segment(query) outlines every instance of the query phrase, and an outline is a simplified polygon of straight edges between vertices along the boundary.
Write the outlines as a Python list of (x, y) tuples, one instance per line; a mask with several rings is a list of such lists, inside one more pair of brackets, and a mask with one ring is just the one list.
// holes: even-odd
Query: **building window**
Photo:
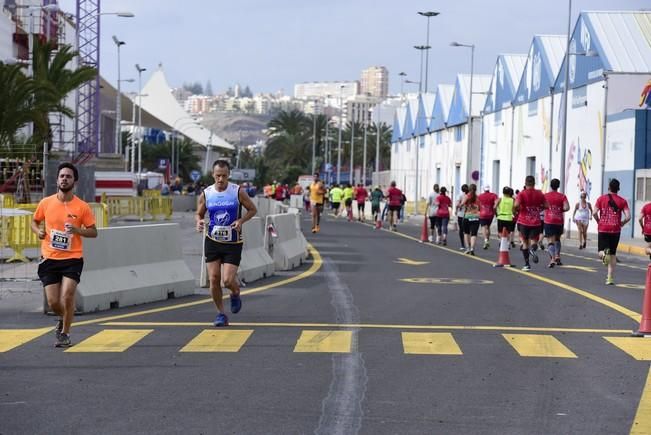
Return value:
[(459, 142), (463, 141), (464, 137), (464, 133), (463, 126), (456, 126), (455, 129), (455, 141)]
[(493, 171), (492, 184), (493, 192), (498, 193), (499, 193), (500, 187), (500, 160), (494, 160), (493, 163)]
[(531, 156), (526, 158), (526, 175), (529, 176), (534, 176), (535, 179), (536, 177), (536, 173), (535, 175), (536, 169), (536, 158), (535, 156)]

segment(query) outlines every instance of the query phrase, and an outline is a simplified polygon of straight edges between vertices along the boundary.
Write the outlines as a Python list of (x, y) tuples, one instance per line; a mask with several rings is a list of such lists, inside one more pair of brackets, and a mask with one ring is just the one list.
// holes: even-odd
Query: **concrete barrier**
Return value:
[(99, 229), (97, 239), (84, 239), (84, 268), (81, 281), (77, 289), (76, 305), (77, 311), (90, 312), (140, 304), (194, 294), (195, 284), (194, 276), (182, 258), (181, 243), (179, 224), (173, 223), (106, 228)]
[(172, 208), (174, 212), (195, 211), (197, 210), (197, 203), (198, 197), (194, 195), (169, 195), (172, 200)]
[(304, 205), (303, 200), (303, 195), (291, 195), (290, 198), (290, 204), (289, 202), (290, 207), (299, 208), (297, 209), (302, 209)]
[(266, 237), (267, 239), (266, 244), (268, 251), (273, 259), (277, 270), (289, 270), (299, 266), (308, 258), (307, 242), (300, 229), (299, 215), (292, 213), (284, 213), (267, 216), (266, 227), (273, 226), (273, 233), (267, 230)]

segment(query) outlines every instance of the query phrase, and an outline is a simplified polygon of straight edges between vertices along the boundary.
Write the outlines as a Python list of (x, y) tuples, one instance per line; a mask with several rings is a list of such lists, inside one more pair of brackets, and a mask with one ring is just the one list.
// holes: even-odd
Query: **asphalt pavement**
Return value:
[[(192, 297), (78, 317), (71, 334), (75, 345), (66, 351), (52, 347), (54, 318), (29, 310), (2, 311), (0, 319), (0, 434), (64, 433), (317, 434), (603, 434), (651, 433), (651, 388), (648, 384), (651, 340), (628, 337), (638, 325), (647, 263), (644, 258), (624, 255), (616, 274), (617, 287), (604, 285), (605, 270), (592, 250), (564, 249), (564, 266), (547, 270), (545, 253), (530, 273), (492, 267), (497, 257), (497, 241), (474, 257), (459, 252), (457, 234), (452, 231), (448, 247), (419, 243), (420, 225), (399, 225), (398, 232), (375, 230), (369, 225), (326, 216), (318, 234), (309, 234), (309, 220), (302, 219), (313, 256), (303, 267), (248, 285), (243, 291), (243, 310), (231, 318), (231, 327), (218, 330), (211, 325), (215, 310), (204, 291)], [(176, 218), (183, 226), (184, 257), (197, 276), (200, 247), (188, 214)], [(523, 265), (518, 249), (510, 250), (511, 262)]]

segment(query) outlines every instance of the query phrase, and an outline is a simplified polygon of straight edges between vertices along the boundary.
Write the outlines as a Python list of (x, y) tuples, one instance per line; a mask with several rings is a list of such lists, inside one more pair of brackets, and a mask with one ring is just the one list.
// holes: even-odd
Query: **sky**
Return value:
[[(362, 70), (370, 66), (383, 65), (390, 71), (390, 93), (400, 93), (400, 72), (405, 72), (408, 80), (420, 81), (420, 54), (413, 46), (426, 44), (427, 18), (417, 15), (417, 11), (435, 11), (441, 14), (430, 19), (428, 86), (430, 90), (440, 83), (454, 83), (456, 74), (470, 72), (470, 49), (450, 47), (452, 41), (475, 45), (475, 74), (491, 74), (498, 53), (527, 53), (533, 34), (567, 34), (568, 0), (531, 1), (527, 0), (275, 0), (102, 0), (102, 12), (128, 11), (136, 14), (132, 19), (106, 15), (101, 16), (100, 73), (113, 84), (117, 78), (117, 50), (112, 40), (113, 34), (127, 43), (121, 49), (121, 77), (137, 79), (136, 62), (148, 69), (143, 75), (143, 84), (161, 62), (170, 86), (176, 87), (185, 82), (211, 82), (214, 92), (222, 92), (233, 84), (249, 85), (254, 93), (283, 91), (292, 96), (294, 84), (313, 81), (359, 80)], [(651, 10), (651, 0), (573, 0), (572, 28), (581, 10)], [(59, 0), (62, 11), (75, 13), (76, 0)], [(137, 84), (123, 83), (124, 92), (137, 91)], [(405, 84), (405, 92), (417, 91), (417, 85)]]

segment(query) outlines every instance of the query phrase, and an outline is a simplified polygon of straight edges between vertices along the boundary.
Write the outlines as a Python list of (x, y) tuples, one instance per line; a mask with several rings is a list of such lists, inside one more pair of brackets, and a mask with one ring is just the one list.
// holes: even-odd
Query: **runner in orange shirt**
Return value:
[[(95, 226), (95, 218), (88, 204), (73, 194), (74, 187), (79, 178), (77, 169), (70, 163), (65, 162), (59, 165), (57, 172), (57, 184), (58, 192), (41, 200), (35, 212), (30, 228), (41, 240), (41, 261), (38, 267), (38, 275), (44, 287), (48, 304), (55, 313), (60, 316), (55, 330), (57, 339), (55, 347), (67, 347), (71, 345), (69, 334), (75, 308), (75, 295), (77, 286), (80, 281), (83, 265), (83, 250), (81, 237), (97, 237), (97, 230)], [(44, 229), (40, 226), (44, 221)]]

